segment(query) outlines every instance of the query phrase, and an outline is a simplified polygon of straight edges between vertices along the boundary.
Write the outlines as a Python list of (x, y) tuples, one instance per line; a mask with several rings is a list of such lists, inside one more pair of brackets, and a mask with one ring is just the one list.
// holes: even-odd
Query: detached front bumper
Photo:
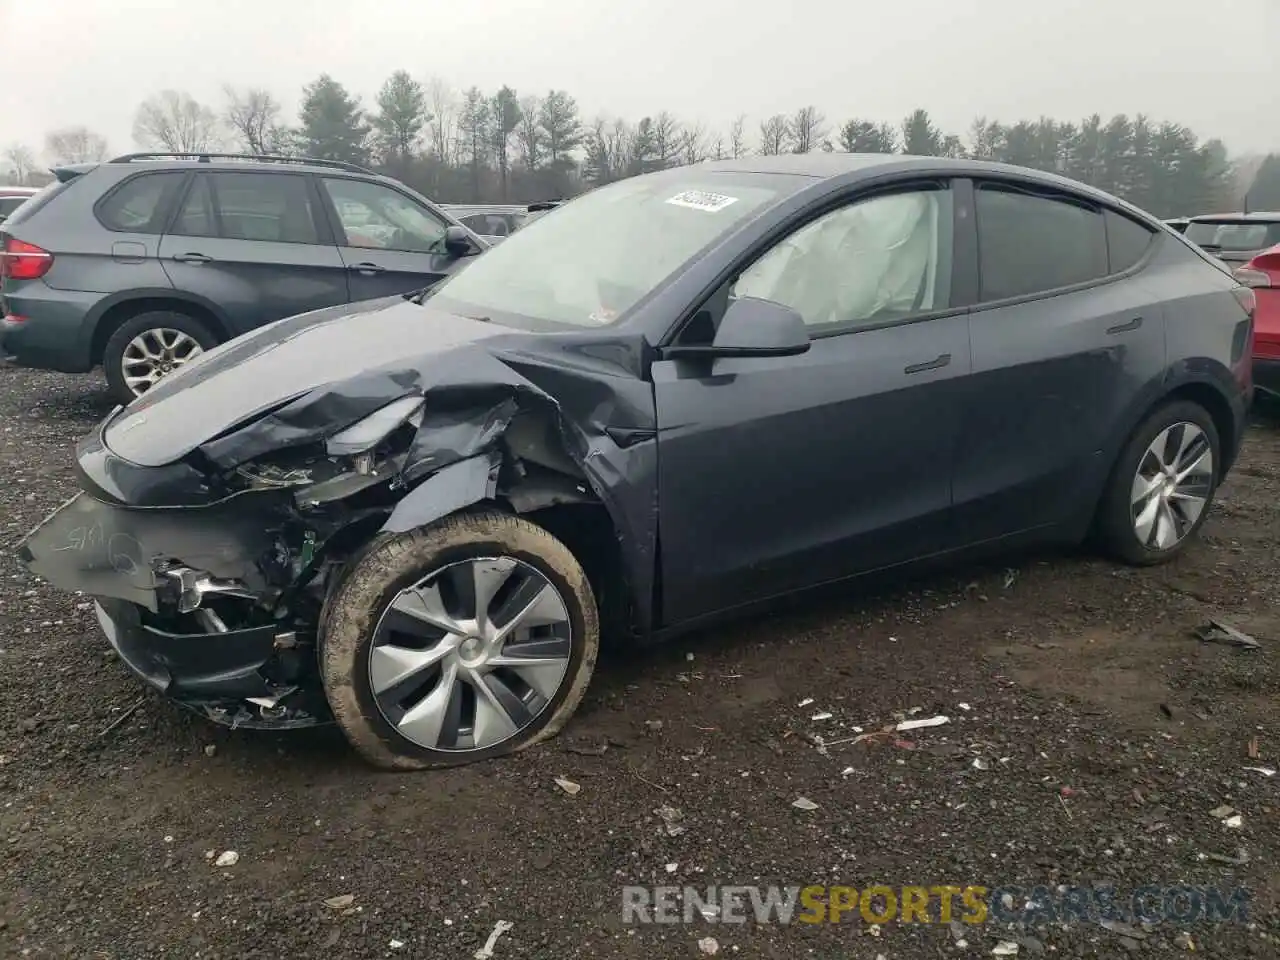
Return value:
[(313, 647), (289, 618), (274, 614), (280, 591), (271, 582), (280, 578), (280, 520), (272, 497), (242, 496), (201, 508), (142, 509), (110, 504), (82, 492), (46, 518), (22, 543), (18, 554), (29, 569), (56, 587), (93, 596), (101, 629), (124, 663), (152, 688), (214, 721), (232, 726), (277, 728), (307, 726), (329, 719), (322, 693), (315, 679)]
[(154, 689), (178, 699), (271, 699), (277, 692), (260, 671), (276, 653), (277, 631), (274, 625), (203, 634), (172, 633), (144, 623), (138, 607), (122, 601), (103, 598), (95, 602), (98, 621), (108, 641), (128, 667)]

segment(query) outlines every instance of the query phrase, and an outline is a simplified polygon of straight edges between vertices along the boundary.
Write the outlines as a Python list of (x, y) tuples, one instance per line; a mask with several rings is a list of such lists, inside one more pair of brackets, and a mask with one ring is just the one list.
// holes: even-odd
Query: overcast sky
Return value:
[(1280, 0), (692, 0), (365, 0), (0, 0), (0, 146), (17, 140), (39, 148), (48, 129), (82, 123), (107, 136), (114, 151), (132, 149), (132, 116), (140, 100), (163, 88), (180, 89), (221, 108), (223, 84), (268, 87), (294, 112), (301, 86), (325, 70), (369, 102), (388, 73), (402, 67), (421, 79), (436, 74), (457, 87), (510, 85), (523, 94), (563, 87), (577, 98), (585, 118), (602, 112), (634, 119), (663, 109), (722, 128), (742, 112), (755, 124), (761, 117), (815, 103), (833, 127), (853, 116), (897, 122), (913, 107), (926, 107), (945, 131), (964, 134), (978, 113), (1003, 120), (1044, 116), (1074, 120), (1091, 113), (1139, 113), (1186, 124), (1204, 138), (1221, 137), (1234, 152), (1280, 149)]

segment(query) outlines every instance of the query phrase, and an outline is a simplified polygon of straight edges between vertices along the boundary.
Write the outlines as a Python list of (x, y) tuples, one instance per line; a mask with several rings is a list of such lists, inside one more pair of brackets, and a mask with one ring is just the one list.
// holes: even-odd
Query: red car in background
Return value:
[(1234, 274), (1241, 283), (1251, 288), (1255, 296), (1253, 359), (1253, 381), (1256, 390), (1280, 400), (1280, 243), (1256, 255), (1244, 265), (1235, 270)]

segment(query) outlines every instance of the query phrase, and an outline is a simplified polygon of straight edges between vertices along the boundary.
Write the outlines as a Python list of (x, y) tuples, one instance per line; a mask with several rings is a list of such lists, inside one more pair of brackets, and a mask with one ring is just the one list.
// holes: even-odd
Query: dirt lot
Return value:
[[(0, 368), (0, 489), (6, 537), (0, 591), (0, 957), (473, 957), (500, 919), (515, 924), (494, 946), (495, 958), (700, 957), (699, 939), (715, 937), (720, 956), (842, 958), (988, 956), (1002, 939), (1019, 943), (1019, 956), (1107, 957), (1186, 950), (1176, 925), (1112, 929), (1080, 920), (1018, 931), (994, 922), (957, 933), (943, 923), (870, 927), (852, 914), (837, 925), (623, 925), (622, 884), (849, 884), (1114, 885), (1119, 892), (1182, 883), (1252, 890), (1248, 921), (1188, 926), (1197, 953), (1233, 959), (1280, 956), (1280, 779), (1244, 768), (1280, 766), (1277, 719), (1280, 427), (1259, 423), (1198, 544), (1172, 567), (1136, 572), (1085, 556), (1044, 556), (938, 576), (874, 594), (852, 592), (643, 654), (609, 657), (565, 737), (516, 758), (444, 774), (385, 776), (361, 765), (333, 730), (275, 736), (218, 730), (143, 692), (98, 636), (87, 601), (54, 593), (21, 570), (10, 547), (73, 489), (71, 446), (110, 406), (97, 380)], [(839, 740), (880, 728), (912, 710), (951, 717), (949, 725), (819, 750), (811, 737)], [(1188, 630), (1214, 614), (1261, 638), (1261, 651), (1198, 642)], [(683, 832), (669, 837), (654, 810), (665, 804), (680, 809)], [(1236, 830), (1209, 812), (1225, 804), (1243, 816)], [(215, 868), (208, 853), (238, 852), (234, 867)], [(555, 786), (557, 776), (582, 785), (575, 796)], [(346, 910), (323, 903), (344, 894), (355, 898)]]

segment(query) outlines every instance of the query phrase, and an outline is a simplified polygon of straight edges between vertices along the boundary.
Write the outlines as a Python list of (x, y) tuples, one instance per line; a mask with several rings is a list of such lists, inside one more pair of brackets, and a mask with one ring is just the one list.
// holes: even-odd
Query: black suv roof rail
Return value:
[(343, 161), (304, 157), (294, 157), (278, 155), (208, 152), (187, 153), (157, 152), (128, 153), (113, 159), (109, 163), (127, 163), (140, 160), (171, 160), (192, 159), (203, 163), (224, 159), (263, 162), (293, 163), (307, 165), (332, 167), (337, 169), (376, 176), (375, 172), (363, 166)]

